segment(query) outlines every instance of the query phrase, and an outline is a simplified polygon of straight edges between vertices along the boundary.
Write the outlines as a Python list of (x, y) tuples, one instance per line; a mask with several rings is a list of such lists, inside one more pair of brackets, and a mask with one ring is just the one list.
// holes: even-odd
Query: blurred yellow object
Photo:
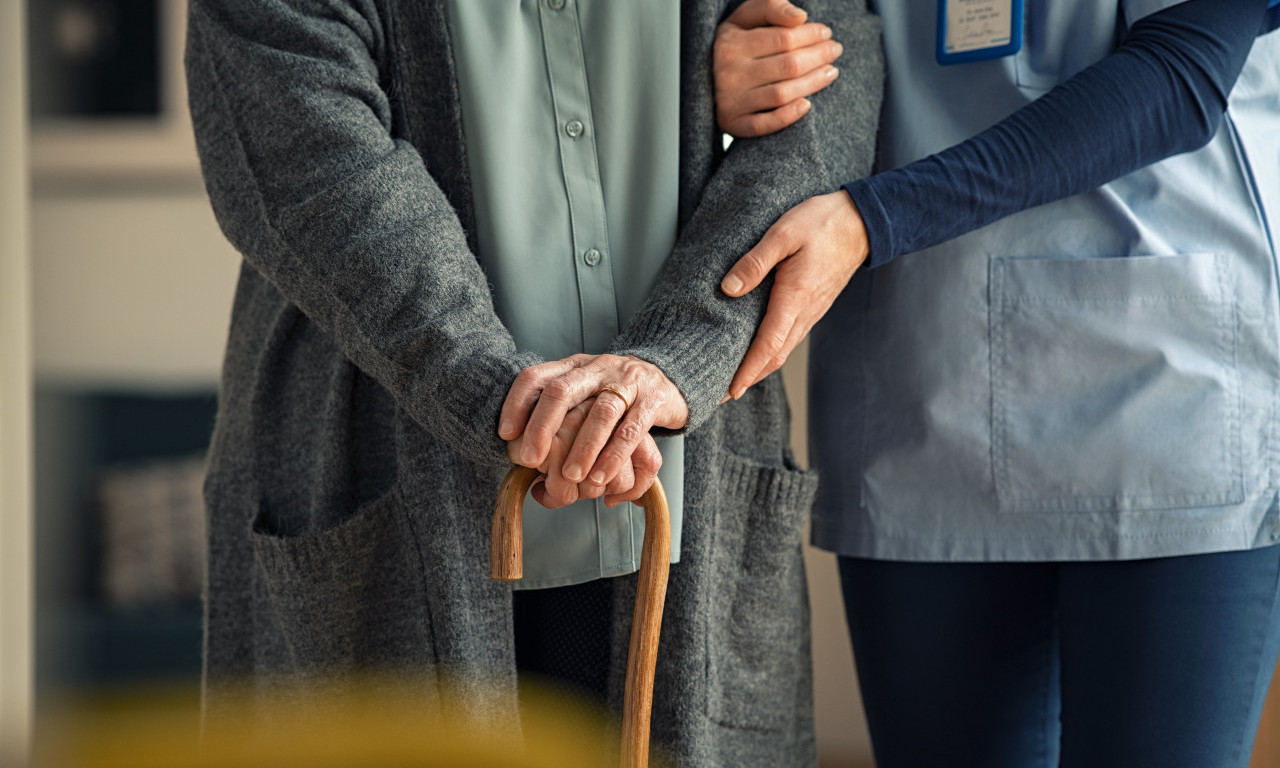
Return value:
[[(403, 680), (391, 686), (365, 680), (357, 685), (317, 686), (264, 696), (246, 692), (208, 721), (202, 737), (200, 706), (191, 692), (156, 691), (80, 699), (58, 707), (39, 723), (34, 768), (257, 768), (403, 768), (407, 766), (448, 766), (452, 768), (552, 768), (597, 767), (617, 762), (617, 729), (581, 703), (542, 691), (522, 692), (519, 719), (504, 726), (477, 723), (459, 707), (425, 704), (426, 698), (388, 691), (404, 691)], [(453, 698), (433, 690), (429, 697)]]

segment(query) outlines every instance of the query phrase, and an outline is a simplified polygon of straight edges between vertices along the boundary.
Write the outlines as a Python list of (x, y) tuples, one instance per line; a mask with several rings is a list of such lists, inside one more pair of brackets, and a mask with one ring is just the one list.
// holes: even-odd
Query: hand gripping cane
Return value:
[[(655, 668), (670, 560), (670, 526), (668, 504), (661, 484), (657, 479), (639, 500), (645, 511), (646, 524), (630, 642), (626, 678), (621, 760), (621, 768), (647, 768), (648, 762), (650, 721), (653, 697)], [(516, 466), (509, 472), (502, 484), (495, 508), (491, 539), (491, 577), (498, 580), (513, 581), (522, 578), (522, 511), (525, 495), (540, 473), (535, 469)]]

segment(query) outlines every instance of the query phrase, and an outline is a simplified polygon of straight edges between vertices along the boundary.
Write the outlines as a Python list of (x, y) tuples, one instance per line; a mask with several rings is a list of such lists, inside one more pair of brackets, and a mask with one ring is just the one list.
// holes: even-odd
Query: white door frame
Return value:
[(29, 226), (29, 181), (27, 159), (27, 128), (25, 18), (25, 0), (0, 0), (0, 764), (24, 765), (27, 761), (33, 722), (33, 579), (31, 374)]

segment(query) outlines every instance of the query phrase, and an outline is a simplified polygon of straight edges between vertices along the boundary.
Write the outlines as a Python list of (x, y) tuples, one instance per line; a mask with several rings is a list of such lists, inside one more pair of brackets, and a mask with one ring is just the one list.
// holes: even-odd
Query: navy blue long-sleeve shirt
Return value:
[(930, 247), (1026, 209), (1084, 192), (1159, 160), (1204, 146), (1216, 133), (1226, 108), (1228, 95), (1242, 69), (1255, 37), (1280, 23), (1280, 4), (1263, 0), (1190, 0), (1137, 21), (1117, 50), (992, 127), (951, 148), (909, 164), (844, 185), (864, 220), (870, 244), (869, 267), (879, 266), (900, 255)]

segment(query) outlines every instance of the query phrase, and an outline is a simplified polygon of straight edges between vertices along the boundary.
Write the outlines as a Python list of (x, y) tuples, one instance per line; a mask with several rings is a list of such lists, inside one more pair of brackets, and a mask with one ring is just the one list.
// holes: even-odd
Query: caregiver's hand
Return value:
[(509, 442), (521, 437), (520, 451), (513, 459), (523, 466), (540, 467), (548, 459), (555, 437), (571, 411), (590, 398), (595, 398), (576, 434), (562, 465), (561, 476), (565, 482), (576, 484), (586, 481), (599, 487), (607, 484), (620, 472), (655, 426), (679, 430), (688, 422), (688, 408), (682, 394), (656, 365), (631, 357), (584, 354), (527, 368), (518, 375), (506, 398), (500, 416), (499, 436)]
[[(543, 474), (531, 487), (531, 493), (540, 504), (552, 509), (571, 504), (580, 499), (593, 499), (604, 495), (606, 504), (612, 507), (621, 502), (637, 500), (651, 486), (662, 463), (662, 457), (652, 437), (646, 434), (630, 457), (624, 461), (621, 470), (604, 485), (596, 484), (589, 479), (576, 484), (564, 480), (562, 472), (564, 460), (585, 420), (592, 409), (596, 398), (590, 398), (569, 411), (553, 438), (551, 448), (545, 461), (536, 468)], [(524, 441), (523, 435), (508, 443), (508, 458), (518, 464)]]
[(736, 400), (749, 388), (782, 366), (790, 352), (805, 338), (815, 323), (824, 315), (852, 276), (870, 254), (863, 220), (848, 194), (840, 191), (811, 198), (790, 209), (765, 233), (764, 237), (733, 266), (721, 283), (721, 289), (730, 297), (739, 297), (756, 288), (776, 266), (776, 273), (765, 316), (730, 386), (729, 395)]
[(819, 23), (805, 23), (808, 14), (785, 0), (747, 0), (717, 28), (713, 49), (713, 64), (717, 118), (721, 130), (738, 137), (757, 137), (778, 131), (797, 121), (809, 111), (810, 103), (806, 97), (828, 86), (839, 73), (832, 64), (842, 53), (843, 47), (831, 38), (831, 29)]

